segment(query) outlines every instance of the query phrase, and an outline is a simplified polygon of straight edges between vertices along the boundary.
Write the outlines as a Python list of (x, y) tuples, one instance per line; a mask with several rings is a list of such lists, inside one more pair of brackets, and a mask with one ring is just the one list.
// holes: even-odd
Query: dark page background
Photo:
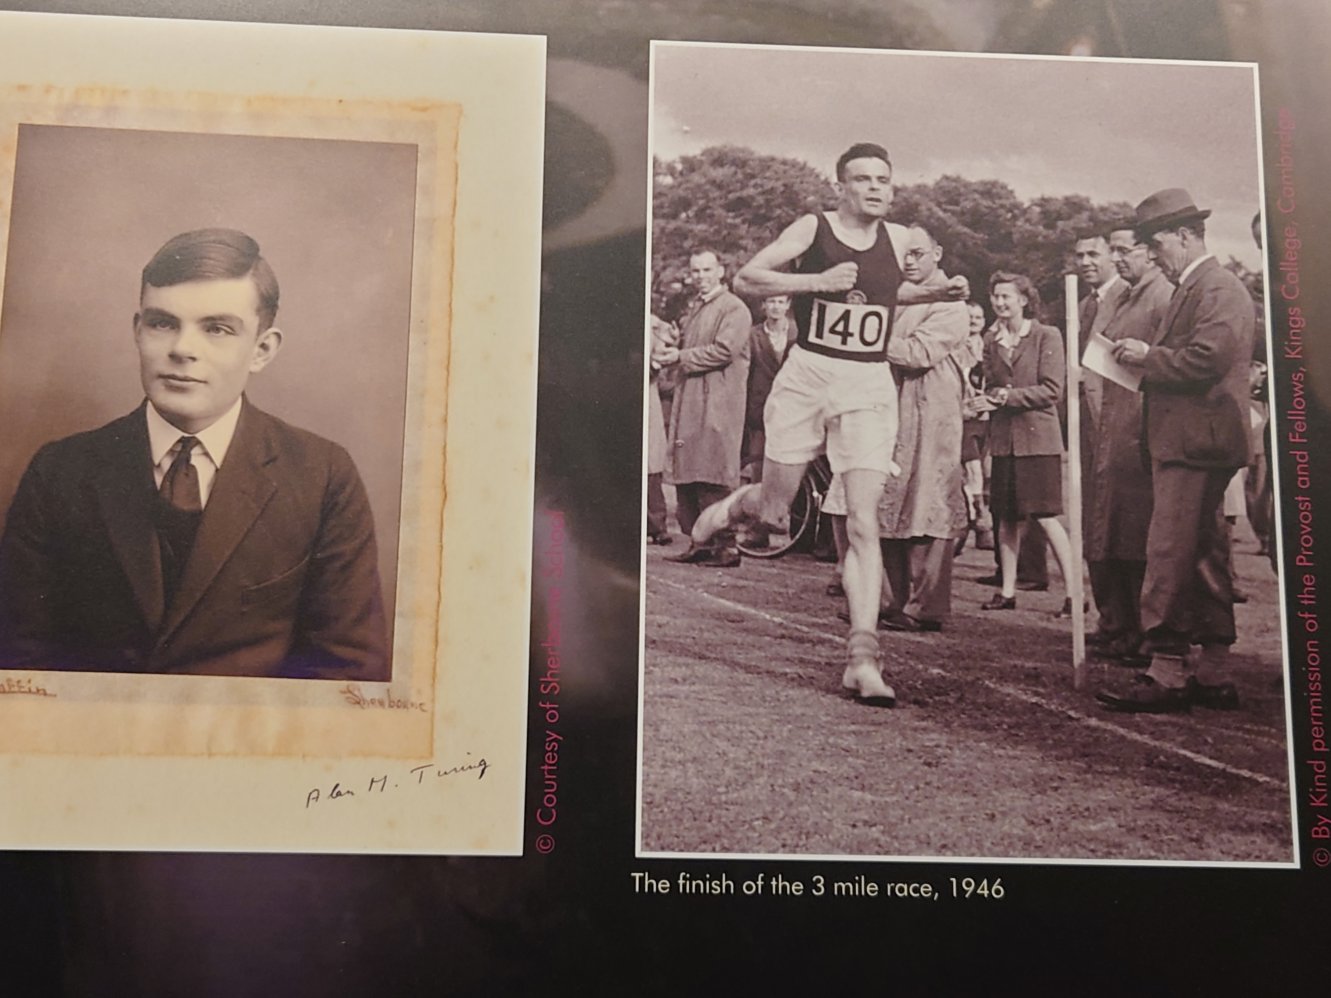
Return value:
[[(1272, 158), (1277, 107), (1292, 108), (1299, 122), (1300, 229), (1325, 234), (1331, 198), (1316, 186), (1331, 165), (1324, 115), (1331, 17), (1318, 1), (1263, 4), (1207, 0), (1087, 2), (908, 2), (543, 0), (423, 2), (118, 2), (4, 5), (19, 9), (548, 34), (551, 65), (547, 142), (545, 291), (542, 310), (535, 569), (541, 570), (542, 509), (566, 514), (566, 578), (562, 612), (565, 660), (558, 849), (547, 857), (533, 850), (540, 720), (532, 706), (527, 851), (522, 859), (164, 854), (0, 854), (0, 994), (342, 995), (562, 993), (578, 981), (587, 993), (664, 995), (757, 990), (769, 979), (794, 988), (950, 993), (960, 976), (989, 993), (1023, 981), (1053, 992), (1195, 993), (1220, 982), (1223, 993), (1277, 993), (1293, 983), (1316, 989), (1326, 971), (1328, 871), (966, 865), (965, 874), (1002, 876), (1010, 891), (1002, 904), (920, 906), (865, 900), (813, 906), (744, 898), (634, 897), (629, 870), (725, 872), (737, 879), (774, 863), (635, 861), (634, 849), (640, 515), (640, 437), (648, 48), (650, 38), (1057, 53), (1088, 37), (1099, 55), (1260, 61), (1269, 198), (1277, 175)], [(1325, 439), (1331, 372), (1318, 328), (1331, 302), (1324, 280), (1330, 240), (1309, 238), (1301, 258), (1306, 310), (1312, 317), (1305, 356), (1314, 399), (1313, 432)], [(560, 97), (561, 68), (573, 63), (605, 72), (596, 108), (573, 108)], [(1307, 749), (1306, 712), (1295, 670), (1295, 760)], [(617, 184), (620, 195), (594, 225), (574, 229)], [(532, 631), (539, 641), (547, 624), (539, 582)], [(1316, 510), (1329, 510), (1324, 474), (1312, 492)], [(1287, 373), (1277, 359), (1273, 374), (1281, 398), (1287, 397)], [(1294, 484), (1282, 467), (1287, 531)], [(1309, 816), (1301, 813), (1297, 831), (1307, 860)], [(1282, 309), (1275, 307), (1275, 341), (1285, 334)], [(903, 879), (932, 870), (904, 864)], [(796, 877), (813, 864), (781, 864)], [(936, 880), (962, 871), (932, 869)]]

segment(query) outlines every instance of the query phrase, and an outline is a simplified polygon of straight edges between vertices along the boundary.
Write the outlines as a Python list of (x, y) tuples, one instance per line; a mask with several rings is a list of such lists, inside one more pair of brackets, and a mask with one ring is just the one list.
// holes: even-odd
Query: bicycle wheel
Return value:
[(788, 528), (785, 532), (765, 532), (741, 528), (736, 537), (738, 548), (745, 556), (768, 559), (779, 557), (799, 544), (806, 535), (811, 533), (818, 517), (822, 493), (816, 486), (816, 480), (813, 474), (806, 472), (801, 481), (790, 509)]

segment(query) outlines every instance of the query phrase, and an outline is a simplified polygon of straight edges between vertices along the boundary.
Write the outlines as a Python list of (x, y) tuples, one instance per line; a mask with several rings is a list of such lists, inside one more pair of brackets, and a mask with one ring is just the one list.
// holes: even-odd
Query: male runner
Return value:
[[(954, 278), (942, 289), (927, 290), (902, 282), (902, 260), (907, 241), (905, 228), (883, 221), (892, 199), (890, 159), (883, 146), (859, 142), (839, 157), (836, 171), (839, 202), (835, 210), (802, 216), (736, 274), (735, 291), (754, 297), (793, 294), (798, 339), (775, 381), (764, 412), (767, 436), (762, 483), (745, 486), (703, 512), (691, 533), (694, 543), (704, 543), (719, 531), (746, 521), (784, 531), (790, 505), (809, 461), (826, 450), (833, 471), (842, 474), (846, 489), (848, 548), (843, 576), (851, 617), (847, 665), (841, 684), (864, 704), (893, 707), (896, 693), (882, 680), (876, 622), (881, 596), (882, 561), (878, 541), (877, 507), (888, 476), (897, 470), (892, 460), (897, 428), (896, 388), (886, 354), (894, 306), (968, 297), (966, 278)], [(794, 262), (793, 273), (780, 269)]]

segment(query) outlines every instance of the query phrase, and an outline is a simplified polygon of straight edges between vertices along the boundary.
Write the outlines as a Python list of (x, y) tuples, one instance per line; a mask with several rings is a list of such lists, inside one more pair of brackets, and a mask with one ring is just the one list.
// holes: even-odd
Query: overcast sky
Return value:
[(667, 159), (726, 142), (804, 160), (831, 177), (837, 156), (855, 141), (876, 141), (888, 148), (897, 185), (932, 181), (945, 174), (1005, 181), (1021, 197), (1081, 193), (1095, 200), (1137, 202), (1161, 187), (1185, 187), (1200, 207), (1214, 210), (1208, 225), (1208, 247), (1223, 263), (1231, 254), (1253, 269), (1261, 265), (1248, 225), (1260, 205), (1254, 72), (1249, 66), (853, 51), (659, 44), (654, 48), (653, 153)]

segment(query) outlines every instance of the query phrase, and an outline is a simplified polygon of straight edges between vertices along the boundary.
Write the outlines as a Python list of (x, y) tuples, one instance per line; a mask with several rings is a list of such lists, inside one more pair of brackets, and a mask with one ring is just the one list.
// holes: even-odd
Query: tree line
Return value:
[[(801, 214), (835, 208), (836, 194), (831, 178), (798, 159), (762, 154), (741, 146), (717, 146), (675, 160), (654, 162), (653, 227), (653, 293), (666, 295), (685, 280), (690, 250), (709, 247), (720, 255), (729, 276)], [(943, 267), (948, 273), (966, 275), (978, 300), (984, 301), (988, 277), (996, 270), (1018, 271), (1030, 277), (1041, 293), (1045, 321), (1061, 321), (1063, 275), (1072, 268), (1072, 248), (1080, 232), (1099, 231), (1132, 216), (1133, 207), (1125, 202), (1098, 203), (1079, 193), (1022, 200), (1004, 181), (946, 175), (933, 182), (897, 187), (890, 217), (895, 223), (925, 225), (944, 248)]]

